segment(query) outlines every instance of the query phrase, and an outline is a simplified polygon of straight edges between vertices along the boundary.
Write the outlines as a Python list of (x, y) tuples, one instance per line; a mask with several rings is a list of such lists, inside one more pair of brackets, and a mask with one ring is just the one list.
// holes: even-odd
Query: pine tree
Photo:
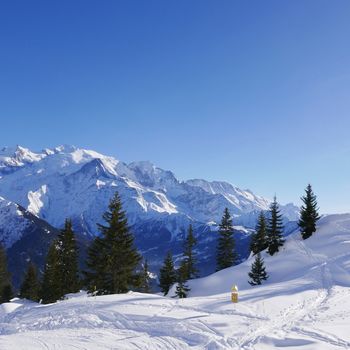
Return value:
[(11, 284), (8, 284), (4, 286), (2, 293), (2, 302), (9, 302), (14, 296), (13, 289)]
[(248, 274), (251, 279), (252, 280), (248, 281), (250, 285), (261, 285), (262, 281), (266, 280), (269, 276), (267, 274), (265, 270), (264, 261), (259, 251), (256, 256), (255, 259), (254, 263), (252, 265), (251, 270)]
[(171, 252), (168, 252), (164, 260), (163, 265), (160, 270), (159, 279), (159, 286), (161, 290), (164, 295), (167, 295), (171, 286), (175, 283), (177, 278), (176, 273), (174, 266), (173, 259)]
[(29, 263), (23, 282), (20, 289), (20, 294), (18, 295), (22, 298), (25, 298), (29, 300), (36, 301), (40, 300), (39, 299), (40, 283), (38, 279), (37, 270), (34, 264), (33, 263)]
[(10, 274), (8, 271), (7, 264), (7, 260), (5, 248), (3, 247), (1, 243), (0, 244), (0, 303), (8, 302), (13, 296), (11, 280)]
[(279, 247), (283, 246), (284, 242), (283, 233), (283, 224), (282, 215), (280, 214), (280, 210), (277, 202), (276, 195), (270, 207), (267, 231), (268, 235), (268, 254), (273, 255), (279, 251)]
[(318, 213), (317, 199), (314, 193), (310, 184), (309, 184), (305, 190), (305, 195), (301, 199), (304, 203), (301, 208), (300, 213), (300, 218), (298, 224), (299, 225), (302, 237), (304, 240), (310, 237), (316, 230), (316, 224), (320, 217)]
[(232, 219), (228, 210), (228, 208), (225, 208), (221, 223), (219, 227), (219, 234), (217, 250), (217, 266), (216, 270), (218, 271), (231, 266), (235, 263), (236, 259), (235, 247), (235, 243), (233, 235), (233, 230)]
[(85, 283), (89, 292), (95, 294), (108, 294), (108, 286), (106, 283), (105, 276), (108, 272), (107, 256), (105, 250), (105, 242), (103, 237), (96, 237), (90, 246), (88, 250), (88, 255), (86, 263), (87, 267), (91, 270), (84, 271), (85, 279)]
[(78, 255), (75, 237), (72, 227), (71, 221), (67, 219), (64, 227), (61, 231), (56, 240), (54, 240), (49, 249), (47, 256), (41, 288), (39, 293), (43, 303), (52, 303), (63, 298), (65, 294), (77, 292), (79, 289), (78, 262)]
[(150, 274), (148, 267), (148, 263), (147, 259), (145, 259), (142, 270), (140, 274), (140, 292), (145, 293), (149, 293), (151, 292), (150, 281), (151, 281)]
[(268, 247), (267, 231), (267, 227), (266, 218), (263, 212), (264, 211), (261, 211), (259, 216), (258, 221), (256, 228), (255, 234), (253, 234), (251, 242), (250, 249), (253, 253), (254, 255), (264, 250)]
[(62, 287), (61, 275), (58, 249), (58, 244), (57, 240), (54, 240), (50, 247), (46, 258), (46, 262), (44, 270), (43, 279), (41, 287), (40, 296), (44, 304), (48, 303), (52, 303), (63, 298), (64, 295)]
[(193, 249), (197, 243), (197, 241), (193, 233), (193, 229), (191, 224), (189, 225), (188, 234), (186, 238), (185, 237), (183, 258), (184, 265), (183, 270), (184, 268), (184, 273), (186, 280), (194, 278), (196, 278), (198, 274), (198, 271), (196, 267), (196, 257), (195, 253)]
[(76, 241), (74, 233), (72, 227), (72, 221), (66, 218), (64, 227), (58, 237), (57, 240), (60, 276), (60, 280), (62, 287), (62, 291), (63, 295), (70, 293), (74, 293), (79, 291), (80, 284), (79, 280), (78, 267), (78, 250)]
[(175, 295), (180, 298), (186, 298), (190, 289), (186, 283), (187, 281), (186, 276), (187, 272), (187, 268), (186, 264), (182, 263), (178, 271), (177, 272), (177, 284), (176, 288)]
[(137, 286), (138, 279), (135, 270), (141, 259), (141, 258), (134, 246), (134, 238), (129, 229), (125, 212), (122, 209), (122, 204), (117, 192), (109, 204), (108, 210), (104, 213), (103, 218), (108, 225), (98, 225), (101, 233), (101, 237), (96, 238), (89, 249), (87, 262), (87, 266), (89, 270), (85, 272), (89, 292), (95, 292), (98, 294), (104, 294), (125, 293), (132, 287)]

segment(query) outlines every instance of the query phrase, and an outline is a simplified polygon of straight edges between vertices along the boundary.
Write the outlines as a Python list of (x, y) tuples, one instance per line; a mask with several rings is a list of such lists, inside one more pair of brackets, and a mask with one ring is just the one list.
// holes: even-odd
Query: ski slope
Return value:
[[(254, 349), (259, 350), (280, 348), (309, 350), (350, 349), (350, 214), (326, 216), (320, 220), (317, 234), (303, 242), (297, 232), (289, 236), (282, 251), (273, 257), (263, 255), (270, 278), (263, 286), (252, 287), (246, 282), (252, 259), (204, 278), (190, 281), (191, 297), (180, 300), (152, 294), (143, 294), (131, 292), (127, 294), (95, 297), (88, 297), (83, 293), (71, 295), (67, 300), (48, 305), (41, 305), (18, 299), (0, 306), (0, 349), (38, 350), (43, 349), (197, 349)], [(239, 304), (230, 303), (230, 289), (233, 283), (240, 287)]]

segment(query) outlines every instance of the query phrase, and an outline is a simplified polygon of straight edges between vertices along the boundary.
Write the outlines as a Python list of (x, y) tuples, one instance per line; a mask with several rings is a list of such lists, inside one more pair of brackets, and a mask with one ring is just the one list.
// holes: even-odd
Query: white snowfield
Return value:
[[(289, 236), (282, 251), (273, 257), (263, 255), (270, 278), (264, 285), (252, 287), (247, 283), (247, 273), (253, 258), (235, 267), (229, 268), (207, 277), (191, 281), (191, 297), (182, 300), (149, 294), (132, 293), (97, 297), (88, 297), (83, 293), (72, 295), (67, 300), (49, 305), (40, 305), (17, 299), (0, 307), (0, 349), (32, 350), (47, 349), (196, 349), (255, 349), (260, 350), (281, 348), (311, 350), (336, 349), (350, 349), (350, 214), (326, 216), (320, 220), (318, 232), (304, 242), (298, 232)], [(240, 289), (239, 303), (233, 304), (230, 300), (230, 287), (236, 283)]]

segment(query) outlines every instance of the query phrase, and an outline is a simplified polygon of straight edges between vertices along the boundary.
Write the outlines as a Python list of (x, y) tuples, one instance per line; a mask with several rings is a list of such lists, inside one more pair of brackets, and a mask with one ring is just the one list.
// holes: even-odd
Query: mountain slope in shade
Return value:
[(7, 249), (8, 264), (12, 277), (15, 286), (18, 287), (20, 283), (29, 261), (35, 262), (39, 269), (43, 268), (48, 248), (51, 243), (58, 233), (57, 229), (53, 227), (43, 220), (37, 217), (19, 205), (0, 197), (0, 241)]

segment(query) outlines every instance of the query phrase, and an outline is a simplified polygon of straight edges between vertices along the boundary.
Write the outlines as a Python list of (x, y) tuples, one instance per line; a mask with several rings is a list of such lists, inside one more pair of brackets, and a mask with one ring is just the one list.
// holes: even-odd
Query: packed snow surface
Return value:
[[(41, 305), (18, 299), (0, 306), (0, 349), (32, 350), (47, 349), (191, 349), (254, 349), (259, 350), (280, 348), (309, 350), (338, 349), (350, 349), (350, 214), (326, 216), (320, 220), (317, 233), (304, 242), (298, 232), (289, 236), (282, 251), (273, 257), (263, 255), (270, 278), (264, 285), (252, 287), (247, 283), (247, 273), (252, 262), (252, 257), (244, 263), (197, 280), (189, 281), (192, 290), (189, 298), (181, 300), (152, 294), (131, 293), (120, 295), (89, 297), (84, 293), (69, 296), (67, 300), (48, 305)], [(230, 300), (230, 288), (234, 283), (239, 286), (239, 303), (233, 304)]]

